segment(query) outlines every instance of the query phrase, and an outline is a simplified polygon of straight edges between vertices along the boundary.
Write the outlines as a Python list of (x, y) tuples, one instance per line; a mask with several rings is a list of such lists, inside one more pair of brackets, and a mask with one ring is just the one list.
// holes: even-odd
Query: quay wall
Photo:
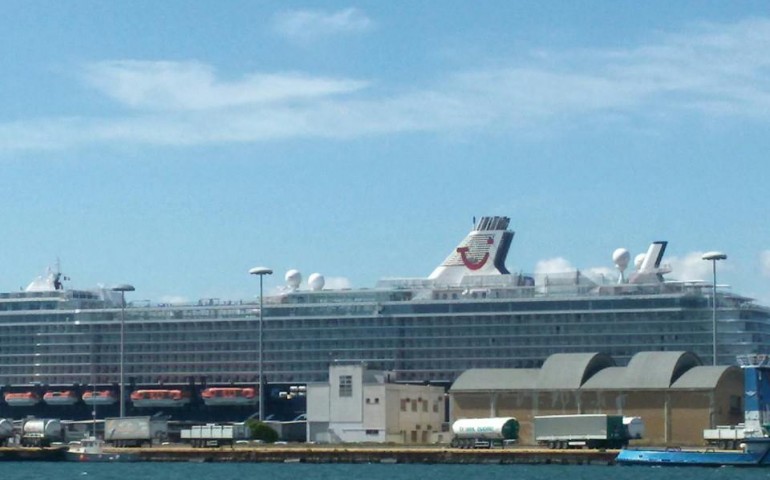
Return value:
[(212, 449), (179, 447), (161, 448), (126, 449), (137, 452), (143, 461), (168, 462), (184, 461), (189, 462), (257, 462), (284, 463), (413, 463), (436, 464), (553, 464), (576, 465), (612, 465), (618, 452), (614, 450), (561, 450), (512, 448), (506, 449), (483, 449), (467, 450), (443, 448), (355, 447), (314, 447), (279, 448), (273, 447), (249, 448), (216, 448)]

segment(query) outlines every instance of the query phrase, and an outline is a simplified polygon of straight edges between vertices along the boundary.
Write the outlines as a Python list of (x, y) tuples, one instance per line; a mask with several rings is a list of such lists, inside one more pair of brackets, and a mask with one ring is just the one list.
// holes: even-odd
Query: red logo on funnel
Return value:
[[(467, 254), (471, 247), (466, 246), (464, 247), (458, 247), (456, 251), (460, 254), (462, 262), (468, 269), (473, 270), (478, 270), (483, 267), (489, 258), (489, 253), (487, 250), (484, 254), (478, 261), (474, 261), (468, 258)], [(486, 245), (493, 245), (494, 241), (492, 237), (486, 239)]]

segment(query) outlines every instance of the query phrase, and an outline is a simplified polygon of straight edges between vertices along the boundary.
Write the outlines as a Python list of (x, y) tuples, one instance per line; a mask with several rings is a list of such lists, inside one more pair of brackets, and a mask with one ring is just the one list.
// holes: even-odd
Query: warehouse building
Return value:
[(703, 443), (703, 429), (719, 425), (734, 425), (743, 421), (743, 373), (737, 366), (704, 366), (695, 354), (688, 352), (640, 352), (624, 367), (619, 367), (610, 356), (598, 353), (556, 354), (549, 357), (539, 369), (470, 369), (460, 375), (450, 389), (451, 419), (503, 416), (515, 416), (521, 424), (520, 444), (534, 445), (533, 417), (539, 415), (579, 414), (600, 413), (642, 417), (645, 425), (645, 438), (637, 444), (672, 445), (699, 445)]

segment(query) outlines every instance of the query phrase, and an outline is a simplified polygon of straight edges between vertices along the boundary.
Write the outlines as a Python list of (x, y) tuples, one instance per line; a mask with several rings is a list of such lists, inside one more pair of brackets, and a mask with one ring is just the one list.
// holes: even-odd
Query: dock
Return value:
[(523, 464), (596, 465), (614, 465), (618, 450), (561, 450), (516, 448), (463, 450), (444, 447), (354, 446), (301, 446), (277, 446), (201, 448), (192, 448), (183, 446), (127, 449), (138, 454), (142, 461), (165, 462), (254, 462), (277, 463), (371, 463), (394, 464), (398, 463), (447, 464)]
[(65, 455), (68, 448), (64, 446), (58, 446), (60, 447), (38, 448), (14, 447), (0, 447), (0, 461), (61, 461), (65, 460)]

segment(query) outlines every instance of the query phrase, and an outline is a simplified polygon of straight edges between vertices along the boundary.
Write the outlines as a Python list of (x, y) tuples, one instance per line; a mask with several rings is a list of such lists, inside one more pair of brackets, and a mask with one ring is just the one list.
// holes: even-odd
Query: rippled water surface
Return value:
[(676, 468), (666, 467), (574, 466), (541, 465), (537, 466), (515, 465), (416, 465), (398, 464), (392, 465), (370, 464), (288, 464), (234, 463), (228, 464), (162, 463), (92, 464), (27, 462), (0, 462), (0, 479), (5, 480), (27, 479), (86, 480), (235, 480), (452, 480), (647, 480), (665, 479), (688, 480), (749, 480), (770, 479), (770, 468), (711, 468), (689, 467)]

